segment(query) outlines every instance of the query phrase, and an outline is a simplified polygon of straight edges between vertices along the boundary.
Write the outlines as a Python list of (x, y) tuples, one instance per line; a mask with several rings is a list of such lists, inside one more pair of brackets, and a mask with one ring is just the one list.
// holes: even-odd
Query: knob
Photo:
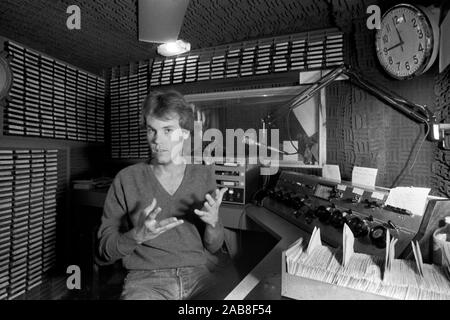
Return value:
[(380, 225), (373, 227), (370, 231), (369, 236), (372, 242), (376, 247), (381, 249), (386, 247), (386, 238), (387, 230), (384, 226)]
[(380, 206), (380, 204), (376, 201), (371, 201), (367, 199), (365, 199), (365, 203), (367, 208), (379, 208)]
[(358, 203), (360, 201), (361, 197), (360, 195), (356, 194), (355, 193), (352, 197), (351, 202), (354, 203)]
[(315, 217), (314, 210), (310, 209), (308, 209), (305, 214), (305, 220), (309, 225)]
[(330, 193), (330, 198), (334, 199), (338, 199), (343, 197), (343, 193), (340, 189), (339, 191), (335, 185)]
[(310, 210), (308, 206), (304, 205), (300, 206), (296, 211), (298, 212), (299, 216), (302, 215), (306, 216), (309, 210)]
[(289, 203), (290, 203), (291, 197), (292, 199), (292, 193), (290, 192), (286, 192), (288, 193), (284, 193), (282, 196), (282, 201)]
[(291, 206), (295, 208), (298, 208), (299, 207), (301, 203), (301, 199), (299, 195), (297, 194), (293, 194), (295, 195), (291, 196), (290, 201), (289, 201)]
[(302, 204), (303, 206), (302, 198), (297, 194), (293, 194), (289, 200), (290, 205), (294, 208), (299, 208)]
[(331, 215), (330, 220), (330, 224), (335, 227), (340, 229), (341, 228), (342, 228), (345, 222), (345, 218), (340, 210), (335, 210)]
[(316, 211), (316, 215), (321, 222), (325, 224), (329, 224), (330, 223), (331, 215), (330, 213), (325, 206), (319, 206), (317, 210)]
[(358, 217), (351, 217), (347, 222), (348, 225), (352, 231), (355, 237), (358, 238), (366, 236), (369, 232), (369, 228), (366, 221), (361, 219)]
[(269, 197), (274, 198), (275, 194), (275, 190), (271, 188), (272, 189), (268, 189), (267, 193)]
[(283, 195), (283, 191), (281, 190), (277, 190), (279, 191), (276, 191), (274, 195), (275, 199), (280, 200), (282, 200)]
[(301, 197), (297, 197), (293, 199), (294, 203), (294, 207), (299, 208), (303, 207), (304, 205), (305, 207), (304, 198)]

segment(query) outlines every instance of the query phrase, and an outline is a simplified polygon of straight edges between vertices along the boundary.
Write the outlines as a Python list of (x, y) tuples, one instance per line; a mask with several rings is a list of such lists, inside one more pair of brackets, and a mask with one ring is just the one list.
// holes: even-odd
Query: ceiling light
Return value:
[(175, 40), (177, 41), (164, 43), (158, 46), (157, 50), (158, 54), (162, 55), (163, 56), (172, 56), (182, 54), (187, 52), (190, 51), (191, 47), (190, 43), (182, 41), (183, 40)]

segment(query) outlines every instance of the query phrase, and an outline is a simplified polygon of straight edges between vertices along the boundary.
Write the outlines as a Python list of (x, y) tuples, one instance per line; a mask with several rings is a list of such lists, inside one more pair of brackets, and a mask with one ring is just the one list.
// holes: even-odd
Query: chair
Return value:
[[(122, 265), (121, 259), (112, 263), (103, 260), (100, 256), (98, 250), (98, 244), (97, 233), (99, 226), (97, 226), (92, 236), (92, 265), (91, 298), (97, 300), (115, 300), (120, 299), (123, 283), (127, 271)], [(229, 292), (238, 284), (242, 277), (238, 272), (234, 264), (233, 255), (230, 251), (228, 241), (225, 241), (224, 245), (216, 254), (208, 254), (208, 261), (207, 265), (210, 271), (216, 276), (215, 278), (219, 280), (217, 286), (215, 286), (211, 292), (201, 298), (211, 300), (223, 300)]]
[(120, 298), (123, 282), (126, 275), (126, 270), (123, 268), (121, 260), (110, 262), (104, 261), (100, 256), (98, 250), (98, 244), (97, 233), (99, 226), (93, 229), (95, 230), (92, 235), (92, 262), (91, 297), (95, 300), (116, 300)]

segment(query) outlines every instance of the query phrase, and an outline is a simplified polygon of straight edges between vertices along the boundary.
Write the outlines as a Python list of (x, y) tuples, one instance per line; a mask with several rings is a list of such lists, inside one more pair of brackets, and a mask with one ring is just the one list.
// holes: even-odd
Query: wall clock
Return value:
[(427, 8), (415, 6), (407, 4), (399, 4), (387, 10), (382, 17), (381, 23), (381, 27), (376, 34), (376, 48), (378, 60), (385, 71), (394, 78), (402, 80), (411, 78), (425, 73), (431, 66), (436, 59), (439, 47), (439, 28), (436, 16)]
[(8, 59), (5, 57), (3, 53), (0, 53), (0, 100), (2, 100), (7, 96), (12, 83), (12, 73), (10, 68)]

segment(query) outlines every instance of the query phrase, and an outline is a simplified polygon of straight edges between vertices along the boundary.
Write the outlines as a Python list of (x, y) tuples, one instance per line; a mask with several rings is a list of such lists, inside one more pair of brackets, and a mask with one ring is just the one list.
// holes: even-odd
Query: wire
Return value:
[(411, 158), (412, 155), (414, 150), (414, 146), (416, 145), (418, 140), (420, 136), (420, 133), (417, 137), (412, 148), (409, 156), (404, 167), (398, 175), (394, 180), (390, 187), (391, 189), (396, 187), (397, 185), (401, 180), (407, 169), (409, 173), (412, 170), (416, 162), (419, 153), (425, 140), (428, 135), (430, 131), (430, 126), (427, 122), (427, 130), (425, 135), (420, 144), (417, 152), (414, 158), (413, 164), (408, 168), (408, 163)]
[(284, 153), (287, 155), (295, 155), (299, 153), (299, 151), (298, 149), (293, 142), (290, 127), (290, 115), (293, 109), (294, 108), (289, 108), (289, 110), (287, 114), (286, 121), (287, 132), (288, 134), (289, 140), (292, 146), (296, 152), (288, 153)]
[(423, 144), (430, 131), (430, 125), (426, 121), (427, 129), (426, 133), (425, 135), (421, 142), (417, 152), (416, 153), (414, 160), (409, 170), (410, 171), (412, 170), (416, 162), (418, 155), (419, 154)]

